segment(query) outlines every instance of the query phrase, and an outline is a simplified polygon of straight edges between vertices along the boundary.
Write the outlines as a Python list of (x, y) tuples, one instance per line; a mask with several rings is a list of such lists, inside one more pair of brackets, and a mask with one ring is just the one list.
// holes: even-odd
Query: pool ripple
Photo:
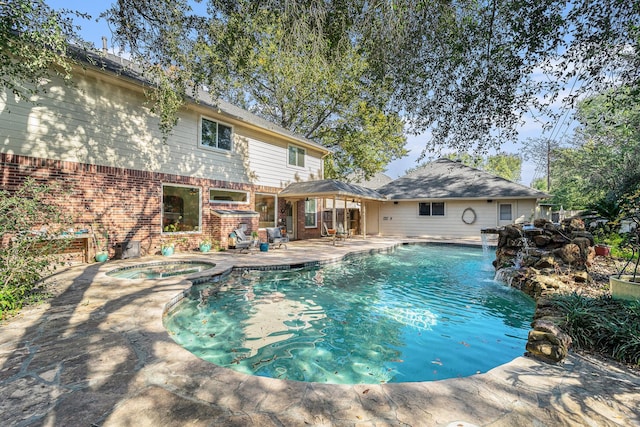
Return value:
[(293, 271), (272, 271), (230, 276), (219, 289), (208, 297), (186, 299), (165, 317), (165, 325), (177, 342), (201, 358), (245, 373), (293, 380), (349, 384), (424, 381), (471, 375), (477, 372), (484, 372), (523, 353), (534, 304), (530, 298), (491, 280), (491, 272), (481, 267), (488, 261), (479, 251), (417, 246), (404, 246), (391, 253), (357, 257), (340, 263)]

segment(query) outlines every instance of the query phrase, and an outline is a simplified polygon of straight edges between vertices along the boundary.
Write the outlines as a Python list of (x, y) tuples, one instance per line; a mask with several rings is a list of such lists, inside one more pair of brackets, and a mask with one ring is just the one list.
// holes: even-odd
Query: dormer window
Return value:
[(203, 117), (201, 119), (201, 124), (200, 143), (202, 146), (230, 151), (232, 148), (232, 127)]

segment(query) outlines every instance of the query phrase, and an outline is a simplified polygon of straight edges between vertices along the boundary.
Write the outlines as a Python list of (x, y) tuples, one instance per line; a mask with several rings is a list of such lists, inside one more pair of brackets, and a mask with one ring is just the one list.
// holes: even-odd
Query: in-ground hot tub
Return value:
[(134, 265), (115, 269), (106, 273), (108, 276), (127, 279), (156, 279), (196, 273), (213, 268), (216, 264), (211, 262), (195, 261), (167, 261), (165, 262), (156, 262)]

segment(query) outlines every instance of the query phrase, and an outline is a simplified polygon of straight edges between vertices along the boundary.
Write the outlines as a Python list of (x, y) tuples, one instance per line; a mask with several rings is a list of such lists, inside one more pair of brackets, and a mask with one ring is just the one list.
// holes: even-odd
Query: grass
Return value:
[(574, 293), (565, 295), (556, 295), (551, 298), (551, 302), (562, 314), (564, 321), (560, 326), (573, 339), (573, 346), (577, 349), (597, 353), (614, 359), (618, 361), (640, 367), (640, 302), (631, 302), (615, 300), (607, 296), (602, 296), (595, 298)]

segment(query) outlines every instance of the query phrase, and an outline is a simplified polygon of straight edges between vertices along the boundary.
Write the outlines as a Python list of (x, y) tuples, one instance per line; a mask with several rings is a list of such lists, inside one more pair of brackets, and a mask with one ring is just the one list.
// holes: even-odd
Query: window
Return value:
[(317, 228), (317, 218), (316, 199), (307, 199), (305, 202), (305, 228)]
[(500, 204), (499, 207), (499, 214), (500, 220), (512, 220), (512, 205), (510, 204)]
[(445, 206), (444, 202), (419, 202), (419, 216), (445, 216)]
[(163, 185), (162, 210), (162, 232), (181, 232), (198, 231), (200, 228), (200, 189), (196, 187), (183, 187), (179, 186)]
[(211, 203), (246, 204), (249, 200), (249, 196), (248, 192), (244, 191), (237, 190), (219, 189), (210, 189), (209, 194), (209, 199)]
[(289, 145), (288, 156), (288, 164), (294, 166), (301, 167), (305, 167), (305, 149), (296, 146)]
[(269, 194), (256, 194), (255, 199), (255, 209), (259, 214), (259, 227), (262, 228), (268, 227), (272, 227), (276, 226), (276, 215), (275, 213), (276, 199), (275, 195)]
[(232, 131), (231, 127), (202, 117), (201, 120), (201, 145), (208, 147), (226, 150), (231, 150), (232, 146), (232, 138), (231, 140)]

